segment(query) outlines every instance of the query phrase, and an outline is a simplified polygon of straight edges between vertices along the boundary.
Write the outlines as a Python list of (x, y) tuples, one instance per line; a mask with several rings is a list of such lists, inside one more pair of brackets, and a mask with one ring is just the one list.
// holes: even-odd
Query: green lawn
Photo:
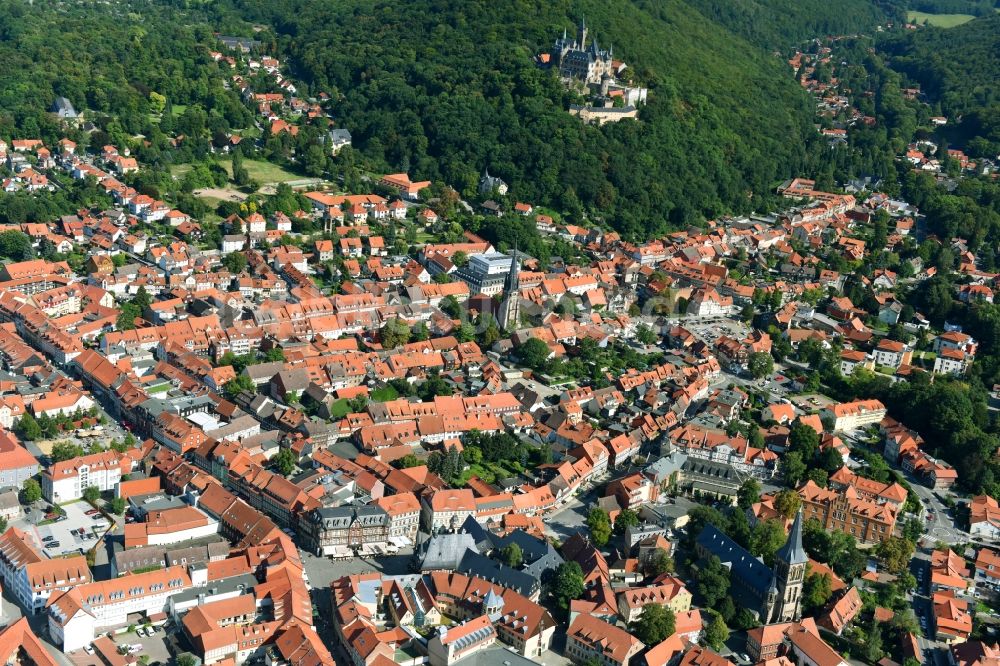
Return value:
[(338, 419), (345, 417), (349, 413), (348, 400), (346, 399), (340, 399), (333, 403), (331, 410), (331, 417)]
[[(262, 184), (268, 184), (302, 180), (303, 176), (292, 173), (284, 169), (277, 165), (264, 161), (245, 159), (243, 163), (251, 178)], [(232, 176), (231, 157), (224, 160), (220, 160), (220, 164), (225, 168), (230, 177)]]
[(385, 386), (383, 387), (371, 392), (370, 396), (371, 400), (378, 402), (384, 402), (394, 400), (399, 397), (398, 392), (391, 386)]
[(908, 11), (908, 21), (917, 24), (922, 24), (926, 21), (930, 25), (943, 28), (949, 28), (958, 26), (973, 20), (975, 16), (967, 14), (932, 14), (916, 11)]

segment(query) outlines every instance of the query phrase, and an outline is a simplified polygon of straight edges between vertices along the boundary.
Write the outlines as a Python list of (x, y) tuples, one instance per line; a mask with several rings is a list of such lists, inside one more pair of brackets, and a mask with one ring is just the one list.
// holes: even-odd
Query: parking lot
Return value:
[(27, 526), (28, 529), (34, 532), (46, 555), (51, 558), (55, 558), (70, 554), (85, 553), (92, 548), (109, 526), (109, 522), (97, 512), (88, 516), (87, 511), (94, 511), (90, 504), (81, 501), (61, 506), (66, 512), (65, 518), (55, 522), (34, 526)]
[(791, 400), (796, 406), (806, 412), (815, 411), (831, 406), (835, 401), (821, 394), (808, 394), (792, 397)]
[[(112, 641), (115, 646), (129, 645), (139, 646), (133, 653), (134, 657), (148, 656), (148, 665), (167, 664), (172, 660), (172, 656), (187, 651), (187, 647), (179, 644), (176, 639), (176, 633), (168, 633), (168, 630), (161, 627), (150, 636), (140, 636), (135, 632), (129, 632), (114, 636)], [(103, 666), (104, 663), (98, 653), (93, 654), (84, 649), (80, 649), (68, 654), (75, 666)]]
[(701, 319), (690, 319), (679, 323), (697, 337), (710, 345), (714, 345), (720, 337), (727, 336), (739, 340), (747, 339), (751, 330), (743, 323), (735, 319), (724, 318)]

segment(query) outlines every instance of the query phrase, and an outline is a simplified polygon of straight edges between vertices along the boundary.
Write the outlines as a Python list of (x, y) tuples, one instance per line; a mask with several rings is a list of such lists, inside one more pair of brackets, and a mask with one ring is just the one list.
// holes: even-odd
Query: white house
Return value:
[(53, 503), (63, 503), (81, 499), (86, 488), (94, 486), (103, 492), (114, 490), (120, 482), (123, 473), (128, 475), (132, 470), (132, 459), (110, 450), (104, 452), (77, 457), (69, 460), (55, 463), (43, 472), (41, 485), (44, 498)]

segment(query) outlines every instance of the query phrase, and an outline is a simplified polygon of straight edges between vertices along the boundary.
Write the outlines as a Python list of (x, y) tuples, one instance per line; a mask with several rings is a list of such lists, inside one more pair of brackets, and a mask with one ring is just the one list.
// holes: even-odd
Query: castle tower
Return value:
[(580, 25), (579, 29), (578, 38), (578, 47), (581, 49), (585, 49), (587, 40), (587, 29), (585, 21), (585, 18), (583, 18)]
[(768, 624), (801, 620), (801, 599), (808, 561), (808, 557), (802, 545), (802, 511), (800, 510), (795, 518), (786, 543), (775, 555), (772, 584), (775, 593), (774, 598), (766, 600), (764, 616)]
[(513, 330), (518, 327), (520, 318), (519, 273), (519, 267), (516, 244), (511, 261), (511, 266), (506, 279), (503, 295), (498, 314), (498, 323), (501, 330)]

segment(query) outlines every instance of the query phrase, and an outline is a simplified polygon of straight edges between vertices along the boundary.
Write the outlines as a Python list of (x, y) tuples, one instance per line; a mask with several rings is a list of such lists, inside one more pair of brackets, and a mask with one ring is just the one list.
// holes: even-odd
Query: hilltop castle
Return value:
[(620, 82), (616, 79), (625, 69), (625, 64), (613, 59), (613, 48), (602, 49), (595, 38), (591, 37), (589, 43), (587, 26), (584, 19), (580, 24), (576, 36), (572, 39), (565, 28), (562, 37), (555, 40), (552, 50), (539, 56), (539, 63), (555, 68), (568, 87), (578, 90), (589, 97), (587, 105), (572, 104), (568, 111), (587, 123), (603, 124), (638, 117), (638, 106), (646, 102), (647, 89)]
[(553, 62), (562, 77), (582, 80), (587, 84), (599, 84), (607, 77), (614, 78), (615, 72), (612, 49), (603, 50), (599, 47), (595, 37), (587, 47), (588, 31), (584, 19), (580, 24), (576, 38), (571, 40), (565, 28), (562, 38), (556, 40), (551, 56)]

